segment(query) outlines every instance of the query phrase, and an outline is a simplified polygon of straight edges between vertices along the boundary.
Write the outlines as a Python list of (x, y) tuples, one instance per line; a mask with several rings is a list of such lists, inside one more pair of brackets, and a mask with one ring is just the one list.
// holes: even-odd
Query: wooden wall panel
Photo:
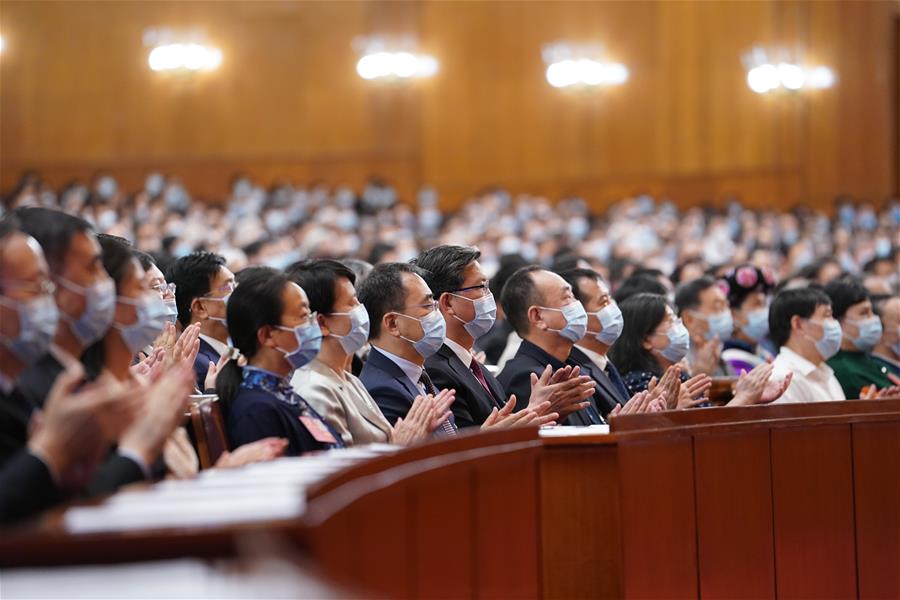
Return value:
[[(878, 201), (896, 189), (897, 65), (895, 4), (883, 1), (849, 2), (822, 0), (587, 2), (438, 2), (245, 0), (198, 2), (83, 2), (0, 0), (0, 24), (7, 46), (0, 60), (0, 185), (7, 189), (25, 167), (38, 168), (55, 184), (107, 167), (133, 187), (149, 165), (177, 172), (200, 197), (220, 198), (233, 171), (246, 171), (268, 183), (280, 179), (361, 185), (370, 174), (385, 174), (408, 200), (422, 182), (435, 183), (449, 207), (492, 182), (546, 195), (583, 194), (597, 206), (639, 190), (669, 195), (681, 204), (741, 194), (750, 204), (790, 204), (804, 199), (825, 207), (840, 192)], [(747, 89), (741, 55), (756, 44), (779, 44), (802, 53), (810, 63), (831, 65), (840, 80), (834, 89), (794, 95), (758, 96)], [(403, 85), (364, 82), (355, 73), (354, 37), (375, 33), (410, 34), (441, 61), (441, 72), (432, 80)], [(630, 80), (621, 88), (589, 91), (554, 90), (545, 82), (541, 46), (557, 40), (602, 42), (609, 57), (629, 66)], [(144, 27), (202, 25), (226, 55), (221, 70), (187, 79), (149, 72), (140, 36)]]

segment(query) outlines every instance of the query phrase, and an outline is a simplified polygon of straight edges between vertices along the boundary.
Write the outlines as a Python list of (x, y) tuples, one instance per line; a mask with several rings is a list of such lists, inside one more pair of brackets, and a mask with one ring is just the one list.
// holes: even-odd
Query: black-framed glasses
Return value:
[(488, 282), (483, 282), (485, 283), (480, 284), (457, 289), (448, 291), (449, 293), (454, 294), (461, 292), (473, 291), (477, 290), (481, 290), (481, 297), (485, 296), (491, 293)]

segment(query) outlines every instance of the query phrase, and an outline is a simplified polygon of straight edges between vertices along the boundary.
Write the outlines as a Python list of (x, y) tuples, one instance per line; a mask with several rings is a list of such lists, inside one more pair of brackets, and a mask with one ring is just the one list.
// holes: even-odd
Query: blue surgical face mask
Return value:
[(544, 307), (538, 307), (542, 310), (549, 310), (562, 313), (566, 320), (566, 325), (561, 329), (554, 329), (548, 328), (548, 331), (555, 332), (566, 339), (573, 342), (577, 342), (583, 338), (587, 331), (587, 315), (582, 304), (578, 301), (574, 301), (560, 309)]
[(658, 350), (659, 354), (672, 363), (679, 363), (687, 354), (690, 347), (690, 336), (686, 327), (679, 321), (670, 328), (666, 333), (668, 340), (668, 345), (662, 350)]
[(493, 327), (496, 317), (496, 304), (492, 293), (477, 299), (472, 299), (457, 294), (451, 293), (452, 296), (472, 302), (475, 312), (475, 316), (471, 321), (465, 322), (461, 318), (454, 314), (454, 318), (464, 323), (465, 330), (475, 339), (477, 339), (484, 335)]
[(708, 326), (704, 338), (710, 340), (716, 337), (723, 341), (729, 339), (733, 331), (733, 318), (730, 310), (727, 309), (713, 315), (707, 315), (694, 311), (695, 316), (707, 322)]
[(313, 360), (317, 355), (321, 346), (322, 334), (314, 315), (310, 316), (310, 322), (306, 324), (295, 327), (276, 326), (277, 329), (293, 332), (298, 343), (298, 347), (295, 350), (291, 351), (276, 347), (280, 351), (285, 355), (285, 358), (292, 368), (299, 369)]
[(177, 315), (178, 313), (176, 300), (174, 298), (163, 300), (166, 308), (166, 320), (174, 324), (177, 320)]
[(135, 323), (128, 325), (114, 324), (113, 327), (118, 330), (126, 346), (132, 354), (136, 354), (146, 346), (152, 343), (163, 330), (168, 320), (166, 307), (164, 302), (156, 292), (146, 292), (136, 299), (121, 297), (117, 298), (118, 302), (135, 306), (136, 318)]
[(819, 325), (823, 331), (822, 337), (817, 340), (808, 335), (804, 334), (809, 339), (814, 342), (816, 348), (823, 360), (827, 360), (836, 354), (840, 348), (842, 337), (842, 329), (839, 322), (835, 319), (831, 318), (823, 321), (818, 321), (810, 320), (810, 322)]
[(847, 321), (847, 323), (855, 326), (858, 330), (858, 335), (852, 339), (848, 337), (854, 346), (860, 351), (867, 352), (876, 346), (880, 340), (883, 332), (881, 321), (877, 315), (858, 321)]
[(330, 316), (345, 316), (349, 317), (350, 323), (350, 328), (347, 334), (341, 335), (331, 333), (330, 336), (338, 339), (345, 353), (349, 355), (354, 354), (366, 344), (370, 329), (370, 322), (369, 317), (364, 305), (360, 304), (348, 312), (341, 312), (331, 313)]
[(745, 335), (757, 343), (764, 338), (768, 333), (769, 329), (768, 322), (768, 308), (763, 307), (750, 312), (746, 314), (747, 323), (741, 327)]
[(602, 329), (598, 332), (592, 332), (597, 340), (607, 345), (612, 345), (619, 337), (624, 327), (624, 319), (621, 311), (615, 302), (611, 302), (599, 311), (593, 313), (600, 322)]
[(28, 301), (16, 301), (0, 296), (0, 304), (17, 310), (18, 316), (18, 337), (14, 339), (4, 338), (1, 342), (26, 365), (30, 365), (46, 353), (54, 338), (59, 317), (59, 312), (52, 296), (48, 294), (43, 294)]
[[(227, 310), (227, 305), (231, 295), (230, 293), (223, 297), (210, 297), (212, 296), (201, 297), (200, 299), (205, 301), (222, 302)], [(219, 323), (227, 329), (227, 322), (226, 318), (209, 316), (208, 315), (207, 320), (211, 320)]]
[(115, 285), (112, 279), (108, 277), (98, 281), (89, 287), (81, 286), (62, 277), (58, 277), (59, 283), (64, 287), (84, 297), (85, 301), (85, 309), (79, 318), (75, 319), (60, 311), (60, 318), (69, 324), (73, 333), (83, 347), (87, 347), (104, 336), (112, 323), (115, 309), (116, 294)]
[(416, 351), (424, 358), (428, 358), (437, 352), (442, 345), (446, 334), (446, 325), (440, 312), (436, 309), (421, 319), (400, 313), (395, 313), (401, 316), (417, 321), (421, 324), (423, 331), (423, 337), (418, 340), (412, 340), (403, 336), (399, 336), (406, 341), (411, 343)]

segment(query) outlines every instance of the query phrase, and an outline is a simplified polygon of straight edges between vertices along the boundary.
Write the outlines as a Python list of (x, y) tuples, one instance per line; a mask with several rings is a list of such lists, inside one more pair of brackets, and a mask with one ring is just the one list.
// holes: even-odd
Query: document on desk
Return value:
[(66, 511), (63, 522), (70, 533), (92, 533), (188, 527), (211, 527), (252, 522), (293, 519), (302, 515), (305, 509), (306, 491), (310, 486), (350, 466), (379, 455), (397, 451), (397, 447), (384, 444), (325, 452), (312, 456), (280, 458), (269, 462), (251, 464), (239, 469), (212, 469), (201, 472), (197, 478), (189, 480), (166, 480), (147, 488), (122, 491), (98, 505), (74, 507)]
[(539, 432), (540, 437), (544, 438), (559, 437), (570, 437), (594, 435), (609, 434), (610, 432), (609, 425), (603, 424), (601, 425), (592, 425), (583, 427), (569, 426), (561, 426), (541, 428)]

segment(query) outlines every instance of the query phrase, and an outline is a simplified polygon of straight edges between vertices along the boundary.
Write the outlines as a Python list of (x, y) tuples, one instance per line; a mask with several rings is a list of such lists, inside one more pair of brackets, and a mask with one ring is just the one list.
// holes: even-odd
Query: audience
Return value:
[(408, 444), (420, 441), (438, 425), (434, 423), (434, 403), (430, 398), (420, 396), (416, 398), (406, 420), (400, 417), (392, 428), (360, 380), (348, 371), (348, 360), (367, 343), (369, 331), (369, 318), (364, 305), (359, 302), (354, 287), (356, 277), (350, 269), (338, 261), (321, 259), (292, 264), (286, 272), (289, 279), (308, 292), (310, 310), (315, 312), (323, 338), (319, 352), (313, 360), (294, 372), (292, 385), (297, 394), (302, 397), (337, 431), (345, 445), (381, 442), (386, 443)]
[(578, 392), (573, 403), (555, 407), (561, 423), (572, 425), (590, 425), (604, 423), (594, 399), (595, 387), (591, 377), (579, 375), (580, 369), (566, 364), (574, 344), (585, 335), (587, 318), (584, 308), (574, 297), (571, 286), (557, 274), (534, 265), (521, 268), (508, 280), (502, 292), (501, 303), (507, 318), (522, 341), (514, 357), (507, 362), (497, 378), (508, 394), (513, 395), (525, 405), (529, 404), (535, 382), (547, 377), (550, 371), (554, 371), (553, 377), (560, 379), (576, 378)]
[(360, 375), (360, 379), (388, 421), (396, 424), (401, 417), (405, 419), (419, 396), (430, 397), (436, 401), (437, 413), (441, 423), (438, 431), (445, 436), (456, 436), (457, 428), (449, 408), (453, 404), (455, 389), (438, 390), (424, 368), (424, 362), (440, 348), (445, 336), (445, 324), (431, 291), (416, 267), (403, 263), (383, 263), (375, 266), (360, 287), (358, 294), (370, 318), (369, 340), (372, 348)]
[(757, 366), (773, 358), (773, 354), (765, 345), (769, 334), (768, 323), (770, 293), (774, 285), (774, 280), (768, 272), (746, 263), (737, 267), (718, 282), (724, 289), (731, 312), (734, 328), (732, 336), (723, 343), (722, 358), (729, 372), (738, 373), (751, 370)]
[(217, 379), (216, 390), (225, 410), (227, 435), (232, 447), (272, 438), (287, 439), (287, 455), (297, 455), (311, 451), (344, 446), (342, 437), (319, 414), (316, 410), (292, 389), (290, 379), (294, 371), (308, 363), (318, 354), (322, 335), (315, 316), (311, 311), (305, 292), (282, 272), (268, 267), (255, 267), (244, 272), (241, 282), (231, 295), (227, 305), (228, 331), (235, 345), (247, 360), (247, 366), (241, 367), (234, 359), (226, 363)]
[(871, 352), (880, 341), (883, 333), (881, 319), (875, 314), (869, 293), (863, 285), (855, 280), (837, 280), (828, 284), (824, 289), (831, 301), (834, 318), (841, 324), (842, 338), (839, 350), (827, 360), (842, 388), (847, 398), (860, 398), (866, 395), (864, 389), (871, 385), (880, 390), (892, 386), (888, 376), (889, 368), (880, 361), (871, 356)]
[(604, 215), (590, 215), (584, 201), (569, 197), (553, 207), (545, 200), (491, 189), (447, 215), (426, 194), (410, 209), (382, 182), (368, 186), (357, 199), (349, 189), (275, 187), (270, 194), (240, 178), (225, 205), (195, 204), (179, 181), (155, 175), (146, 188), (128, 199), (117, 185), (105, 185), (104, 195), (71, 185), (58, 197), (19, 194), (5, 200), (0, 228), (0, 523), (15, 521), (72, 498), (110, 494), (127, 483), (198, 474), (197, 451), (182, 424), (191, 391), (216, 392), (224, 417), (228, 450), (213, 467), (234, 467), (258, 460), (376, 442), (408, 445), (466, 430), (547, 425), (598, 425), (618, 415), (706, 406), (713, 375), (734, 384), (729, 405), (900, 398), (900, 205), (877, 214), (871, 206), (841, 205), (834, 221), (814, 211), (753, 212), (731, 203), (721, 210), (677, 209), (644, 196), (612, 205)]
[(178, 321), (183, 328), (193, 325), (200, 326), (200, 346), (194, 367), (198, 389), (207, 389), (206, 378), (209, 370), (214, 369), (222, 357), (231, 357), (231, 353), (226, 322), (226, 311), (228, 300), (235, 287), (235, 276), (226, 266), (225, 257), (204, 251), (199, 251), (180, 258), (173, 263), (168, 274), (168, 279), (175, 287), (175, 296), (178, 313)]
[(721, 286), (710, 276), (705, 276), (698, 279), (682, 284), (675, 295), (675, 303), (678, 309), (678, 314), (690, 336), (690, 342), (687, 358), (690, 372), (696, 374), (705, 373), (711, 376), (735, 375), (721, 359), (724, 340), (730, 339), (733, 329), (733, 320), (729, 305)]
[(786, 289), (775, 296), (769, 311), (769, 327), (773, 342), (780, 350), (774, 361), (775, 371), (772, 378), (793, 377), (790, 385), (781, 397), (779, 402), (812, 402), (842, 400), (847, 399), (832, 369), (826, 362), (839, 351), (842, 341), (841, 325), (833, 316), (831, 301), (825, 293), (817, 288)]

